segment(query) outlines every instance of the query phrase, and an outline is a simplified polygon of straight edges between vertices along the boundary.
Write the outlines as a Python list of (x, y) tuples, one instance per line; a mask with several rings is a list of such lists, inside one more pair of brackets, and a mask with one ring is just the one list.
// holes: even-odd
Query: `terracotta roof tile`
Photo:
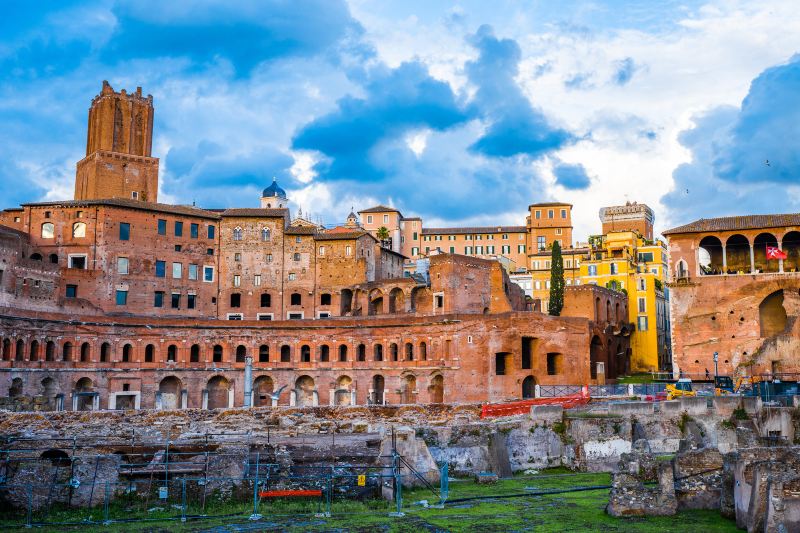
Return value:
[(755, 215), (737, 216), (702, 219), (661, 232), (666, 235), (688, 233), (715, 232), (767, 228), (779, 228), (793, 226), (800, 226), (800, 213), (791, 213), (789, 214), (777, 214)]
[(395, 208), (382, 205), (379, 205), (374, 207), (369, 208), (359, 211), (359, 213), (366, 213), (387, 212), (401, 212)]
[(112, 199), (82, 200), (76, 200), (30, 203), (22, 204), (23, 206), (40, 207), (67, 207), (90, 206), (107, 206), (127, 208), (147, 211), (168, 213), (187, 216), (193, 216), (211, 219), (220, 219), (219, 214), (205, 209), (201, 209), (193, 206), (165, 204), (130, 199), (114, 198)]
[(276, 218), (286, 218), (290, 215), (288, 209), (284, 208), (275, 208), (271, 209), (267, 208), (230, 208), (222, 211), (221, 214), (224, 217), (243, 217)]

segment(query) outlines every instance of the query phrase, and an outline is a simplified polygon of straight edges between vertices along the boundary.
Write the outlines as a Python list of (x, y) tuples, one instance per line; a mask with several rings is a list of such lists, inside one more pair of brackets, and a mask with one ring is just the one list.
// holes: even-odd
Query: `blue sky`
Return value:
[(343, 0), (68, 2), (33, 3), (12, 0), (0, 22), (0, 202), (5, 207), (31, 201), (72, 197), (75, 163), (85, 155), (86, 109), (106, 78), (115, 89), (141, 87), (156, 100), (155, 156), (161, 159), (161, 200), (213, 207), (257, 205), (261, 189), (276, 176), (299, 208), (328, 224), (343, 220), (349, 210), (387, 202), (429, 224), (523, 224), (527, 204), (555, 199), (573, 203), (577, 240), (599, 230), (598, 208), (628, 201), (646, 202), (656, 210), (658, 230), (700, 217), (800, 210), (797, 170), (800, 166), (800, 16), (792, 2), (681, 1), (412, 1)]

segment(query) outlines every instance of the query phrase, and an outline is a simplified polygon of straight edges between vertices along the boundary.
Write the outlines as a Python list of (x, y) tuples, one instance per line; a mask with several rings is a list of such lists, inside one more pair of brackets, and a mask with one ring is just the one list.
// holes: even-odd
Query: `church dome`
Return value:
[(273, 178), (273, 183), (268, 187), (263, 190), (262, 197), (279, 197), (286, 198), (286, 192), (278, 185), (276, 180)]

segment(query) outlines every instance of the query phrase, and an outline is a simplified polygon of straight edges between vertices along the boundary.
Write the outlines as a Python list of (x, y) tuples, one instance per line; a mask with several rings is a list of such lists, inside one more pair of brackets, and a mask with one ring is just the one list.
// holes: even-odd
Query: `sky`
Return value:
[(800, 211), (800, 13), (794, 1), (566, 0), (562, 1), (312, 0), (176, 0), (9, 2), (0, 21), (0, 207), (73, 197), (75, 165), (85, 154), (87, 109), (105, 79), (117, 90), (141, 88), (156, 104), (153, 155), (161, 160), (159, 201), (215, 208), (257, 206), (262, 189), (276, 178), (303, 214), (330, 225), (344, 220), (349, 211), (382, 203), (423, 218), (425, 226), (523, 224), (529, 203), (561, 200), (572, 204), (575, 240), (600, 232), (599, 208), (637, 200), (655, 209), (657, 232), (703, 217)]

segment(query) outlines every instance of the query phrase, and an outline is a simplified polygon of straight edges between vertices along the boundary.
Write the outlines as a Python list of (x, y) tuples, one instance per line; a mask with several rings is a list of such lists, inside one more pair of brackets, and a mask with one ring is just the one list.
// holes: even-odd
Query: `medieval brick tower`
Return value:
[(104, 80), (101, 93), (94, 98), (89, 110), (86, 157), (78, 162), (75, 187), (75, 200), (122, 198), (153, 202), (157, 202), (159, 159), (151, 157), (154, 109), (152, 95), (143, 96), (140, 86), (132, 95), (123, 90), (115, 92), (108, 82)]

